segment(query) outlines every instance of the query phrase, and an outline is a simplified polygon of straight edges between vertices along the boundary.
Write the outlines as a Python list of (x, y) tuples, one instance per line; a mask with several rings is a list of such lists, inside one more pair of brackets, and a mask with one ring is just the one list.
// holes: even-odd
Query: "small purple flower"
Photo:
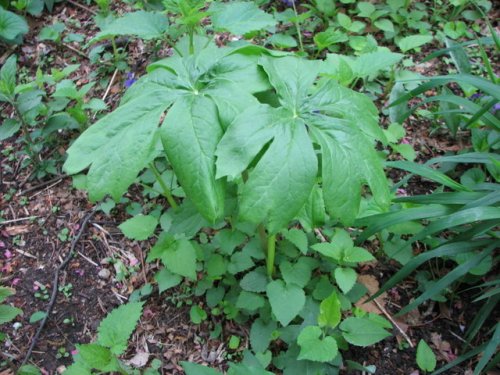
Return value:
[(289, 7), (293, 6), (295, 2), (295, 0), (281, 0), (281, 2), (285, 5)]
[(478, 92), (473, 94), (470, 97), (470, 99), (475, 100), (480, 99), (483, 95), (482, 93)]
[(500, 103), (496, 103), (493, 107), (492, 111), (494, 114), (498, 111), (500, 111)]
[(133, 72), (129, 72), (127, 75), (127, 79), (124, 84), (125, 88), (129, 88), (138, 80), (136, 79), (135, 78), (135, 74)]

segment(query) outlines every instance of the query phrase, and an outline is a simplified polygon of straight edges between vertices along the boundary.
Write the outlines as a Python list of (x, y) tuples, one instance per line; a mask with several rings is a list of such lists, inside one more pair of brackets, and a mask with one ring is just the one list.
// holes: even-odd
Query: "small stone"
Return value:
[(100, 270), (98, 274), (99, 278), (103, 279), (107, 279), (111, 276), (111, 272), (108, 269), (104, 268)]
[(63, 374), (66, 370), (67, 369), (66, 366), (62, 365), (58, 367), (56, 371), (57, 371), (58, 374)]

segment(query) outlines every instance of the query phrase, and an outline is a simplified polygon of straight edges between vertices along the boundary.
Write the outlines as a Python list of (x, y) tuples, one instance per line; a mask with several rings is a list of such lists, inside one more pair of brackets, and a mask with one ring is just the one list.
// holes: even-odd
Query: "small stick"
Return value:
[(93, 10), (87, 7), (72, 0), (67, 0), (67, 2), (75, 6), (85, 10), (93, 14), (94, 15), (96, 15), (98, 13)]
[[(106, 99), (110, 91), (115, 79), (118, 72), (118, 68), (117, 70), (116, 68), (113, 74), (105, 92), (102, 98), (103, 102)], [(94, 113), (93, 117), (92, 115), (92, 120), (95, 120), (96, 116), (97, 113)]]
[(36, 185), (17, 193), (16, 195), (19, 196), (26, 194), (30, 192), (46, 186), (58, 181), (61, 180), (67, 176), (63, 176), (59, 175), (54, 178), (47, 181), (45, 181), (37, 185)]
[(20, 254), (33, 259), (37, 259), (37, 257), (29, 253), (19, 249), (14, 249), (14, 251), (18, 252)]
[(412, 342), (409, 337), (397, 323), (390, 315), (386, 310), (377, 300), (378, 299), (373, 299), (373, 301), (384, 315), (389, 319), (391, 323), (395, 326), (405, 339), (407, 341), (411, 348), (415, 348)]
[(85, 260), (91, 264), (96, 267), (99, 267), (99, 265), (89, 258), (87, 257), (79, 251), (78, 250), (78, 254)]
[(97, 210), (97, 205), (87, 214), (83, 220), (81, 225), (80, 230), (76, 236), (72, 240), (70, 248), (66, 256), (62, 262), (57, 268), (54, 275), (51, 297), (46, 310), (45, 315), (41, 322), (35, 335), (31, 341), (31, 344), (21, 364), (21, 366), (25, 365), (30, 358), (33, 352), (33, 350), (44, 327), (51, 313), (55, 303), (58, 292), (59, 274), (68, 264), (72, 258), (76, 244), (82, 236), (89, 221), (96, 212)]
[(36, 193), (31, 196), (30, 195), (30, 199), (38, 195), (43, 193), (43, 192), (48, 190), (49, 189), (50, 189), (63, 181), (63, 178), (61, 178), (52, 184), (48, 186), (42, 190)]
[(328, 241), (319, 229), (314, 229), (314, 231), (315, 233), (322, 242), (328, 242)]
[(31, 220), (39, 217), (37, 216), (28, 216), (30, 217), (25, 217), (21, 218), (13, 219), (0, 222), (0, 225), (3, 225), (18, 222), (27, 220)]
[(83, 58), (87, 60), (89, 60), (89, 57), (83, 52), (72, 46), (68, 44), (61, 44), (65, 47), (78, 55)]

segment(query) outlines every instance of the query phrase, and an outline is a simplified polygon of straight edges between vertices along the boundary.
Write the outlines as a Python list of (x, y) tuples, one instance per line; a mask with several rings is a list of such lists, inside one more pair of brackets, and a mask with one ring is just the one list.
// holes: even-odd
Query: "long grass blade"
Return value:
[(427, 195), (408, 196), (396, 197), (393, 201), (398, 203), (403, 202), (425, 204), (459, 205), (463, 205), (471, 203), (476, 201), (488, 195), (484, 192), (446, 192), (444, 193), (435, 193)]
[(428, 166), (407, 161), (395, 161), (391, 162), (387, 162), (386, 166), (405, 170), (414, 174), (417, 174), (432, 181), (437, 182), (458, 191), (470, 191), (470, 189), (455, 181), (443, 173), (431, 168)]
[(482, 370), (484, 369), (492, 357), (496, 352), (497, 347), (500, 343), (500, 323), (497, 323), (495, 330), (491, 339), (488, 343), (486, 347), (480, 360), (474, 370), (474, 375), (480, 375)]
[(402, 315), (412, 310), (428, 299), (438, 294), (458, 279), (468, 273), (473, 268), (480, 264), (482, 260), (492, 253), (494, 246), (490, 246), (489, 248), (485, 249), (464, 263), (458, 266), (439, 280), (430, 288), (420, 295), (413, 301), (402, 309), (395, 315)]
[(463, 355), (459, 356), (458, 358), (453, 361), (449, 362), (448, 364), (433, 372), (431, 375), (438, 375), (447, 371), (458, 365), (463, 362), (479, 354), (486, 348), (486, 344), (484, 344), (480, 346), (475, 348), (468, 352)]
[(410, 275), (413, 272), (421, 265), (431, 259), (436, 258), (450, 256), (454, 256), (458, 254), (472, 251), (477, 248), (481, 248), (492, 244), (492, 240), (486, 239), (473, 241), (455, 242), (443, 245), (433, 250), (422, 253), (412, 259), (406, 264), (381, 287), (370, 299), (373, 299), (395, 286)]
[(425, 164), (433, 164), (446, 162), (476, 164), (493, 164), (493, 160), (497, 160), (500, 161), (500, 155), (492, 153), (480, 152), (473, 152), (469, 153), (450, 156), (441, 156), (428, 160)]
[(492, 297), (485, 303), (483, 305), (474, 318), (470, 325), (465, 334), (465, 340), (469, 343), (471, 342), (480, 330), (486, 320), (491, 314), (500, 300), (500, 295), (496, 295)]

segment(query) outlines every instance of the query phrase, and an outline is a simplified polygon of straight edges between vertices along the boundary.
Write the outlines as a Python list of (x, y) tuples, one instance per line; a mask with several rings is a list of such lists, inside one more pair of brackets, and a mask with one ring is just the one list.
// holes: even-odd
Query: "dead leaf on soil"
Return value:
[[(359, 301), (355, 303), (356, 306), (366, 311), (371, 313), (382, 314), (382, 312), (373, 301), (365, 302), (369, 297), (379, 291), (380, 288), (378, 280), (372, 275), (358, 275), (358, 281), (365, 286), (368, 290), (369, 296), (362, 297)], [(386, 305), (385, 304), (385, 299), (388, 295), (385, 292), (376, 298), (377, 302), (382, 306)]]
[(447, 362), (450, 362), (456, 359), (456, 355), (452, 351), (450, 343), (442, 339), (441, 335), (435, 332), (431, 333), (431, 341), (438, 352), (438, 357)]
[(12, 226), (5, 228), (4, 228), (3, 232), (4, 232), (9, 236), (14, 236), (25, 233), (29, 232), (29, 225), (15, 225), (17, 226)]
[(132, 366), (136, 368), (140, 368), (144, 367), (147, 363), (149, 359), (150, 354), (145, 352), (138, 352), (128, 361), (126, 361), (127, 364)]

